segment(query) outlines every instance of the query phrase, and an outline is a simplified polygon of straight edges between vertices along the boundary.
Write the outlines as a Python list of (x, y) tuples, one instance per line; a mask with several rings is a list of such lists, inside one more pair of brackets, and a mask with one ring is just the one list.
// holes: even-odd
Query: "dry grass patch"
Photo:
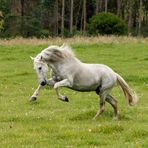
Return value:
[(148, 43), (148, 38), (139, 38), (135, 37), (121, 36), (104, 36), (90, 37), (86, 37), (76, 36), (72, 38), (63, 38), (57, 37), (53, 38), (51, 37), (43, 39), (31, 38), (25, 38), (19, 37), (12, 39), (0, 39), (0, 45), (21, 45), (19, 44), (28, 45), (36, 45), (55, 44), (59, 45), (65, 43), (72, 45), (75, 44), (88, 44), (103, 43), (117, 43), (115, 44), (124, 43)]

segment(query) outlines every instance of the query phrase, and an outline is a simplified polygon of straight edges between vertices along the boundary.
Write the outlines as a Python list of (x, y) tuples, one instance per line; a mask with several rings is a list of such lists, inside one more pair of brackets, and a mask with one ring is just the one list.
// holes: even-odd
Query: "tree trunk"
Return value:
[(23, 35), (24, 29), (24, 3), (25, 5), (24, 0), (21, 0), (21, 35)]
[(86, 0), (83, 0), (83, 32), (87, 31), (86, 30)]
[(121, 17), (122, 15), (122, 11), (121, 13), (122, 8), (121, 10), (122, 0), (117, 0), (117, 15)]
[(61, 34), (63, 38), (64, 36), (64, 19), (65, 15), (64, 17), (65, 13), (65, 0), (62, 0), (62, 12), (61, 25)]
[(139, 10), (139, 14), (138, 27), (138, 36), (141, 36), (141, 28), (142, 24), (141, 26), (142, 22), (142, 10), (143, 4), (142, 0), (140, 0)]
[(108, 0), (105, 0), (105, 12), (109, 11), (108, 10)]
[(96, 0), (96, 15), (99, 11), (99, 0)]
[(99, 0), (99, 12), (104, 11), (104, 9), (103, 0)]
[[(81, 28), (82, 24), (81, 26), (82, 22), (82, 18), (83, 14), (82, 15), (79, 13), (81, 13), (81, 9), (83, 1), (79, 1), (79, 6), (78, 4), (79, 7), (77, 9), (77, 13), (74, 15), (76, 16), (75, 21), (75, 26), (77, 30), (78, 23), (80, 20), (80, 29), (82, 32)], [(81, 15), (81, 19), (79, 19), (80, 15)], [(82, 11), (82, 13), (83, 13), (83, 12)]]
[(59, 12), (58, 4), (59, 4), (58, 0), (56, 0), (56, 6), (55, 11), (56, 9), (55, 13), (56, 17), (56, 35), (58, 35), (58, 31), (59, 23), (58, 24), (59, 18), (59, 14), (58, 10)]
[(58, 0), (55, 0), (53, 8), (52, 17), (51, 26), (52, 34), (53, 36), (57, 36), (58, 34)]
[(71, 0), (71, 4), (70, 15), (70, 33), (73, 34), (73, 0)]
[(82, 9), (81, 21), (80, 28), (81, 34), (83, 31), (83, 22), (84, 14)]
[(128, 22), (128, 34), (130, 35), (131, 34), (132, 24), (133, 21), (132, 21), (133, 7), (133, 0), (130, 0), (129, 3), (129, 9), (128, 13), (129, 11)]

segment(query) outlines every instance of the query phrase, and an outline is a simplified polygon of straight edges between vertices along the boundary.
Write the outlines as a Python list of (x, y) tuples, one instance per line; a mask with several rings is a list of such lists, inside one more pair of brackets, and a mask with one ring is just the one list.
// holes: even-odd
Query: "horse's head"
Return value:
[(39, 81), (41, 85), (44, 85), (42, 86), (46, 85), (46, 81), (47, 83), (46, 79), (48, 70), (48, 66), (46, 62), (43, 60), (42, 56), (38, 55), (38, 56), (34, 58), (32, 56), (31, 59), (33, 60), (34, 64), (34, 68), (36, 71), (38, 78)]
[(48, 65), (60, 65), (64, 61), (68, 59), (72, 59), (74, 56), (74, 55), (70, 47), (66, 45), (63, 44), (63, 45), (59, 47), (60, 46), (56, 46), (54, 45), (50, 46), (45, 49), (39, 54), (34, 58), (31, 57), (31, 58), (34, 62), (34, 68), (36, 71), (38, 76), (39, 82), (40, 80), (41, 85), (45, 85), (46, 83), (46, 78), (48, 70)]

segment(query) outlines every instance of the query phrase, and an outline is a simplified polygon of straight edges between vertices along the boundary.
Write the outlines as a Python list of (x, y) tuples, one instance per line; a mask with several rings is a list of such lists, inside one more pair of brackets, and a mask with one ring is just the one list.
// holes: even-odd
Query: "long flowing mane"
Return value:
[(58, 61), (62, 59), (73, 59), (75, 56), (74, 52), (72, 51), (71, 47), (65, 44), (61, 45), (63, 46), (56, 46), (54, 45), (50, 46), (43, 50), (42, 51), (38, 56), (37, 54), (37, 57), (42, 56), (45, 60)]
[(65, 44), (64, 44), (60, 47), (60, 51), (61, 50), (63, 54), (65, 54), (70, 57), (75, 57), (75, 55), (72, 49), (69, 45)]

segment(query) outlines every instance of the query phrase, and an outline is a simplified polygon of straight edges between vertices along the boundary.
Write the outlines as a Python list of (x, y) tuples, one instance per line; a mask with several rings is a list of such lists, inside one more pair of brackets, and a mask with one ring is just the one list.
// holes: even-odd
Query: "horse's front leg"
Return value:
[(33, 94), (30, 99), (30, 101), (34, 101), (37, 100), (37, 95), (38, 97), (39, 92), (43, 86), (43, 85), (40, 84), (37, 88)]
[[(37, 97), (39, 93), (43, 86), (46, 86), (41, 84), (40, 84), (35, 91), (31, 97), (30, 101), (34, 101), (37, 100)], [(51, 79), (47, 80), (46, 84), (53, 87), (56, 82), (56, 80), (55, 82), (53, 78), (49, 78)]]
[(68, 102), (69, 101), (67, 96), (64, 96), (60, 94), (59, 89), (61, 87), (71, 87), (72, 85), (71, 81), (67, 79), (65, 79), (59, 82), (55, 83), (54, 88), (56, 91), (56, 93), (58, 97), (59, 100), (60, 98), (60, 100)]

